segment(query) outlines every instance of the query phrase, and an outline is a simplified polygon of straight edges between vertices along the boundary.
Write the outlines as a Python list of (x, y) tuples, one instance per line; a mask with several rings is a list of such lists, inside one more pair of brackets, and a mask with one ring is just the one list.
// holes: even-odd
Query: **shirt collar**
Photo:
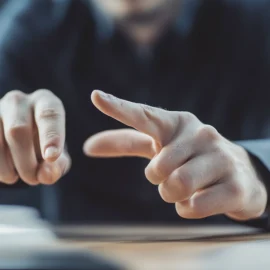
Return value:
[(179, 9), (179, 14), (176, 19), (175, 28), (178, 34), (184, 37), (188, 35), (191, 31), (193, 26), (196, 19), (196, 16), (202, 4), (202, 0), (181, 0), (183, 1), (180, 11)]
[(97, 37), (101, 40), (108, 40), (113, 36), (114, 30), (114, 24), (112, 20), (112, 19), (105, 15), (99, 7), (91, 1), (87, 0), (86, 0), (89, 4), (90, 10), (96, 24), (97, 33)]

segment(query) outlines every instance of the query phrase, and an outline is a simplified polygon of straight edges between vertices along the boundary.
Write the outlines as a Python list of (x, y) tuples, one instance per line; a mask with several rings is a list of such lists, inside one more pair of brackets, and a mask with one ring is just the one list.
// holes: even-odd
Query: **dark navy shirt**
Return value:
[[(256, 159), (267, 185), (270, 163), (269, 123), (270, 117), (269, 108), (270, 86), (269, 65), (269, 35), (270, 11), (268, 1), (226, 0), (213, 1), (201, 0), (186, 1), (177, 19), (152, 49), (146, 63), (140, 56), (129, 40), (116, 29), (111, 22), (87, 1), (79, 0), (7, 0), (0, 12), (0, 86), (1, 96), (12, 89), (19, 89), (27, 93), (42, 88), (49, 89), (62, 99), (66, 109), (67, 119), (67, 144), (73, 163), (70, 173), (52, 187), (2, 188), (0, 194), (0, 203), (23, 204), (37, 207), (45, 218), (54, 221), (77, 222), (95, 222), (99, 221), (124, 222), (142, 221), (147, 222), (175, 222), (181, 224), (187, 221), (178, 217), (172, 204), (166, 204), (161, 200), (156, 186), (152, 186), (145, 178), (144, 171), (148, 161), (140, 158), (90, 159), (84, 156), (82, 148), (84, 142), (91, 134), (108, 129), (122, 128), (124, 126), (97, 111), (91, 103), (89, 97), (92, 89), (101, 89), (122, 98), (171, 110), (188, 111), (193, 113), (203, 122), (214, 126), (224, 136), (245, 146)], [(200, 222), (225, 222), (225, 217), (210, 217)]]

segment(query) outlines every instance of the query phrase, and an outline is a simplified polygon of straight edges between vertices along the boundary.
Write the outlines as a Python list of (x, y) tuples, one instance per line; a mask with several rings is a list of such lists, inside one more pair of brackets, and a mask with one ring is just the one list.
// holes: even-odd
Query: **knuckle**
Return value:
[(9, 92), (3, 97), (3, 101), (7, 103), (11, 103), (20, 104), (25, 98), (26, 96), (27, 95), (22, 92), (18, 90), (14, 90)]
[[(135, 144), (133, 140), (129, 140), (125, 142), (123, 143), (125, 143), (124, 148), (125, 146), (125, 152), (128, 154), (134, 154), (134, 150), (136, 149)], [(120, 147), (116, 149), (119, 149), (119, 154), (121, 151), (121, 147)]]
[(23, 138), (21, 137), (27, 136), (29, 135), (31, 131), (31, 127), (26, 124), (22, 124), (18, 125), (17, 124), (13, 124), (7, 129), (6, 134), (7, 139), (9, 142), (10, 138), (12, 141), (13, 139), (20, 140)]
[(180, 187), (181, 193), (182, 191), (183, 195), (188, 196), (192, 195), (194, 191), (194, 189), (192, 173), (188, 170), (183, 167), (182, 168), (178, 170), (177, 175), (178, 184)]
[(63, 116), (62, 115), (61, 111), (57, 108), (53, 107), (49, 108), (44, 108), (39, 112), (37, 116), (37, 120), (56, 120)]
[(233, 157), (232, 161), (231, 159), (231, 172), (236, 172), (241, 173), (249, 171), (249, 173), (251, 173), (249, 167), (248, 169), (247, 165), (244, 160), (241, 159), (236, 157)]
[(154, 163), (152, 167), (152, 172), (153, 170), (154, 174), (160, 178), (164, 179), (165, 178), (169, 175), (170, 171), (169, 173), (168, 168), (166, 165), (166, 161), (165, 163), (164, 161), (160, 159), (158, 160)]
[(59, 144), (61, 140), (61, 136), (56, 131), (50, 130), (52, 131), (48, 131), (43, 134), (45, 135), (41, 137), (47, 141), (50, 141), (52, 144), (52, 142), (56, 144)]
[(189, 205), (188, 207), (189, 203), (190, 202), (186, 202), (185, 204), (177, 202), (175, 205), (176, 212), (180, 217), (188, 219), (193, 218), (193, 214), (190, 210)]
[(211, 141), (215, 141), (219, 138), (219, 134), (215, 128), (209, 125), (203, 125), (197, 130), (196, 135), (197, 139), (201, 141), (207, 141), (207, 142)]
[(147, 123), (152, 120), (153, 109), (152, 107), (145, 104), (140, 104), (141, 111), (144, 121)]
[(45, 95), (47, 96), (47, 95), (51, 96), (54, 95), (50, 90), (46, 89), (39, 89), (32, 93), (32, 94), (35, 98), (39, 98)]
[(189, 157), (192, 150), (188, 141), (180, 141), (175, 144), (174, 151), (178, 153), (181, 153), (182, 160), (183, 158), (184, 160), (188, 158)]
[(32, 99), (35, 101), (46, 98), (48, 99), (49, 98), (53, 104), (57, 107), (63, 107), (63, 104), (60, 98), (55, 95), (54, 93), (49, 90), (45, 89), (39, 89), (32, 93)]
[(235, 164), (234, 159), (231, 155), (228, 150), (226, 150), (222, 147), (220, 146), (216, 146), (214, 151), (217, 159), (222, 165), (227, 170), (225, 171), (230, 172), (234, 171), (235, 167)]
[(181, 112), (179, 113), (178, 114), (178, 119), (181, 125), (182, 124), (187, 124), (197, 119), (195, 115), (189, 112)]
[(202, 218), (208, 215), (206, 213), (207, 209), (203, 209), (201, 205), (200, 205), (196, 199), (189, 199), (191, 200), (190, 207), (190, 213), (192, 214), (193, 218), (198, 218), (196, 219)]
[(176, 203), (176, 211), (178, 215), (184, 218), (189, 219), (197, 219), (204, 218), (206, 215), (205, 211), (202, 208), (197, 202), (191, 199), (187, 201), (186, 200), (185, 204), (181, 203)]
[(227, 183), (227, 189), (230, 194), (231, 194), (233, 198), (237, 198), (241, 203), (242, 199), (244, 199), (245, 195), (245, 189), (243, 184), (238, 181), (232, 181)]

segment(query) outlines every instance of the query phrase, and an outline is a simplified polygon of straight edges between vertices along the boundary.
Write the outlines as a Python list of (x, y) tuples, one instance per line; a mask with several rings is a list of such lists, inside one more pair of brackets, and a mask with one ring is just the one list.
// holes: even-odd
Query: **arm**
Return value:
[(198, 219), (219, 214), (223, 214), (230, 218), (241, 222), (261, 218), (265, 211), (268, 197), (266, 189), (247, 151), (242, 147), (227, 140), (212, 127), (204, 124), (193, 114), (186, 112), (168, 111), (144, 105), (125, 101), (104, 93), (95, 91), (92, 96), (93, 103), (99, 110), (121, 122), (138, 130), (123, 130), (107, 131), (93, 136), (86, 143), (84, 148), (86, 155), (99, 157), (138, 156), (147, 158), (151, 160), (145, 171), (146, 178), (152, 183), (158, 186), (159, 193), (164, 201), (170, 203), (175, 203), (177, 213), (182, 217), (190, 219)]
[[(17, 187), (24, 186), (23, 182), (16, 182), (18, 178), (31, 185), (39, 183), (54, 183), (69, 167), (69, 158), (63, 149), (65, 134), (65, 112), (61, 101), (53, 93), (44, 90), (36, 91), (40, 86), (50, 88), (49, 74), (46, 70), (50, 52), (45, 50), (41, 44), (48, 46), (49, 42), (47, 38), (50, 32), (54, 30), (55, 25), (49, 25), (56, 22), (62, 18), (53, 18), (49, 21), (47, 17), (57, 13), (52, 12), (56, 5), (50, 1), (15, 1), (9, 0), (5, 5), (0, 14), (0, 99), (1, 122), (0, 127), (0, 171), (0, 187), (9, 187), (5, 184), (13, 184)], [(45, 154), (52, 145), (58, 147), (59, 151), (55, 153)], [(36, 119), (34, 126), (31, 119)], [(39, 23), (33, 23), (37, 18)], [(34, 137), (32, 134), (40, 134)], [(51, 175), (47, 173), (51, 170)], [(21, 91), (12, 91), (16, 89)]]
[(244, 222), (244, 224), (256, 227), (265, 229), (266, 230), (270, 230), (269, 205), (270, 183), (270, 139), (262, 139), (258, 140), (237, 141), (236, 143), (244, 148), (249, 154), (252, 162), (261, 180), (264, 184), (267, 191), (268, 197), (267, 206), (264, 215), (260, 218), (251, 220)]

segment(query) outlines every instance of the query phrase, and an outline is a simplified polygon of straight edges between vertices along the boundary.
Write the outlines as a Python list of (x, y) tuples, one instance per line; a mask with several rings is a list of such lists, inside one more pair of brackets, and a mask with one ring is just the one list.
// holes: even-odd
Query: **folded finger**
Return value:
[(66, 152), (63, 152), (57, 160), (53, 162), (50, 162), (44, 161), (40, 164), (39, 169), (37, 175), (38, 182), (45, 185), (50, 185), (55, 183), (56, 182), (63, 176), (67, 173), (70, 168), (71, 164), (71, 160), (69, 156)]
[(223, 214), (229, 212), (235, 211), (239, 205), (239, 201), (241, 199), (236, 192), (239, 192), (229, 184), (223, 182), (215, 185), (203, 190), (197, 192), (189, 199), (185, 201), (176, 203), (176, 210), (178, 214), (182, 217), (190, 219), (199, 219), (214, 215)]
[(192, 138), (186, 137), (187, 138), (182, 138), (172, 142), (161, 149), (161, 150), (149, 164), (146, 168), (145, 171), (146, 176), (149, 181), (154, 184), (160, 184), (167, 179), (172, 172), (185, 163), (194, 155), (194, 150), (192, 142)]
[(191, 159), (182, 166), (176, 169), (164, 182), (159, 185), (159, 191), (161, 196), (165, 201), (170, 203), (179, 202), (186, 200), (192, 196), (195, 192), (202, 189), (214, 184), (217, 180), (221, 179), (226, 171), (226, 168), (220, 164), (218, 160), (212, 155), (202, 155)]

